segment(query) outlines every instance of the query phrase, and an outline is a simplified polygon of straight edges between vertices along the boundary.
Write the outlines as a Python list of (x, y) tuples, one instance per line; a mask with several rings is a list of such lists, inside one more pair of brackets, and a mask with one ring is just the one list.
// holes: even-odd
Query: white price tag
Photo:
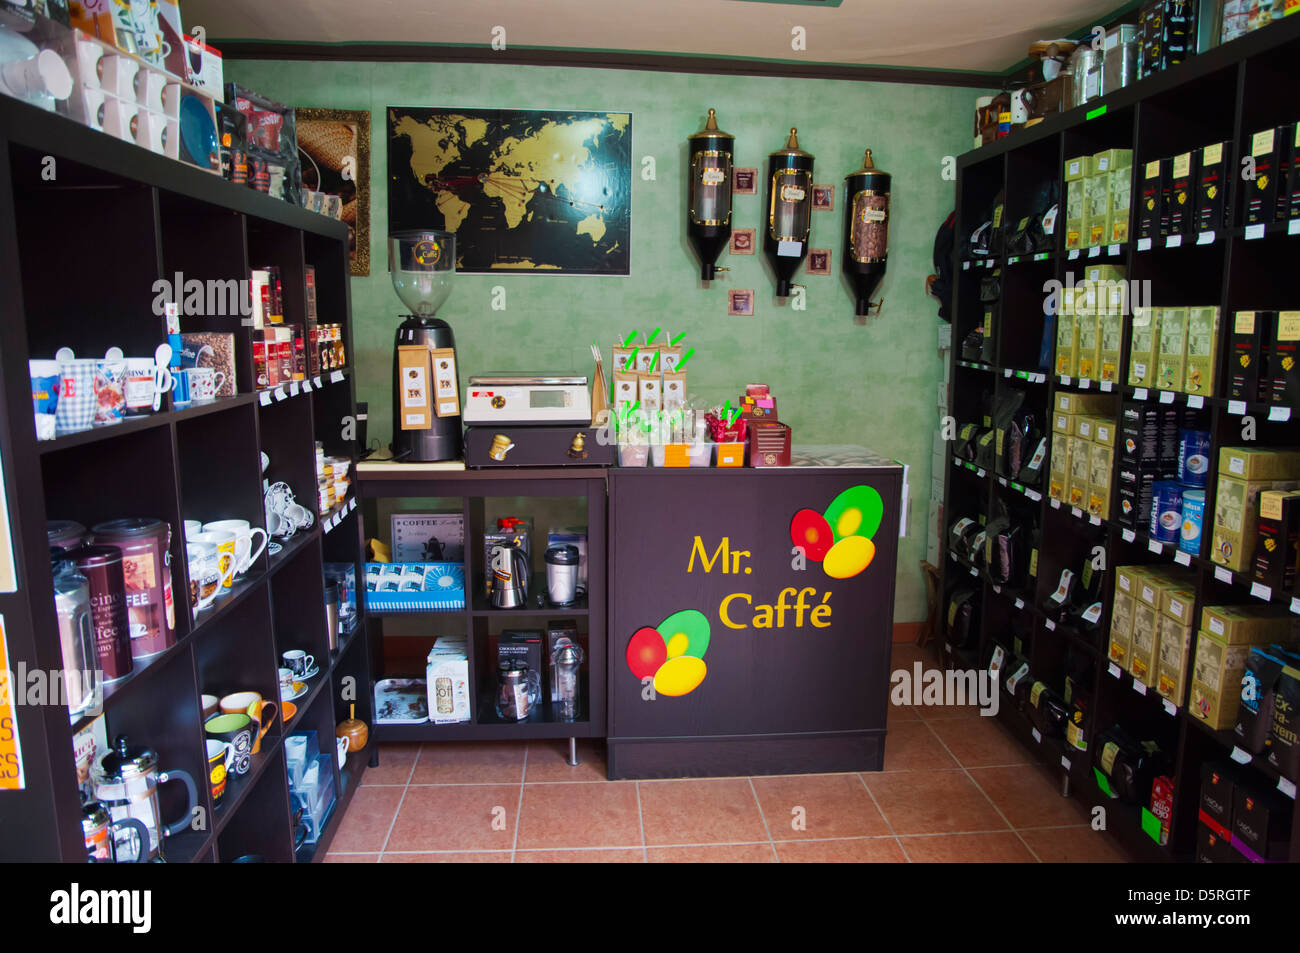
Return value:
[(263, 406), (268, 406), (271, 402), (271, 391), (262, 391), (259, 395), (259, 403)]
[(1149, 236), (1145, 238), (1138, 238), (1136, 245), (1136, 250), (1140, 252), (1143, 251), (1149, 251), (1152, 247), (1152, 240)]
[(313, 384), (316, 388), (320, 388), (322, 385), (322, 377), (318, 375), (313, 378)]
[(1101, 391), (1106, 392), (1111, 392), (1113, 389), (1113, 382), (1109, 381), (1102, 381), (1099, 385)]
[(1187, 397), (1187, 406), (1191, 409), (1202, 409), (1204, 406), (1204, 395), (1192, 395)]
[(1089, 520), (1092, 525), (1100, 526), (1102, 522), (1101, 518), (1096, 515), (1090, 515)]
[(998, 482), (1004, 486), (1008, 486), (1008, 482), (1005, 477), (998, 476)]
[(1163, 704), (1163, 708), (1168, 715), (1173, 716), (1177, 716), (1177, 708), (1171, 700), (1167, 698), (1162, 699)]
[(963, 270), (969, 270), (970, 268), (970, 261), (964, 261), (963, 264)]
[(1133, 690), (1140, 695), (1146, 696), (1147, 692), (1147, 686), (1136, 679), (1133, 680)]
[(1174, 557), (1174, 561), (1179, 564), (1185, 566), (1191, 566), (1191, 555), (1180, 549), (1175, 552)]
[(954, 457), (952, 462), (954, 466), (960, 468), (962, 465), (962, 461), (958, 458)]
[(1025, 605), (1024, 600), (1020, 598), (1015, 598), (1015, 605), (1017, 609), (1024, 609)]
[(972, 576), (977, 576), (978, 574), (977, 570), (973, 567), (969, 569), (969, 571)]
[(1101, 251), (1101, 246), (1094, 246), (1088, 249), (1088, 258), (1093, 258), (1100, 257)]
[(1041, 501), (1042, 497), (1041, 493), (1037, 491), (1027, 489), (1026, 494), (1030, 499), (1036, 502)]
[(1268, 420), (1273, 421), (1288, 421), (1291, 416), (1291, 407), (1274, 406), (1270, 407)]
[(356, 501), (355, 497), (348, 500), (347, 511), (350, 512), (354, 510), (356, 506)]
[(1243, 765), (1250, 764), (1253, 760), (1251, 755), (1238, 746), (1235, 746), (1230, 754), (1230, 758), (1234, 761)]
[(1051, 504), (1052, 508), (1057, 509), (1061, 509), (1061, 501), (1057, 499), (1052, 499)]
[(1004, 369), (1004, 378), (1009, 378), (1013, 375), (1013, 370), (1009, 368)]
[(1031, 729), (1031, 734), (1035, 742), (1041, 744), (1042, 740), (1041, 733), (1035, 728)]
[(1248, 225), (1245, 230), (1245, 240), (1252, 240), (1263, 239), (1265, 232), (1265, 223), (1256, 223), (1258, 224)]
[(976, 473), (977, 477), (982, 478), (986, 477), (986, 471), (981, 468), (977, 468)]
[(344, 380), (344, 373), (340, 370), (331, 371), (330, 378), (330, 383), (337, 383)]
[(1266, 601), (1271, 601), (1272, 597), (1272, 592), (1270, 587), (1258, 582), (1253, 582), (1251, 586), (1251, 595), (1256, 598)]
[(1207, 230), (1199, 233), (1197, 239), (1197, 245), (1205, 245), (1213, 243), (1215, 236), (1214, 230)]
[(1040, 383), (1046, 383), (1046, 373), (1039, 373), (1035, 375), (1035, 382)]
[(1108, 255), (1113, 256), (1118, 256), (1121, 252), (1121, 245), (1117, 243), (1113, 243), (1108, 246)]
[(1121, 670), (1115, 663), (1110, 663), (1108, 666), (1108, 672), (1113, 678), (1120, 679), (1122, 674)]
[(992, 586), (994, 593), (1001, 594), (1002, 590), (1001, 586), (996, 584)]
[(1050, 619), (1045, 619), (1044, 624), (1045, 628), (1049, 631), (1056, 631), (1056, 625), (1054, 621)]
[(303, 392), (312, 392), (312, 385), (311, 381), (304, 379), (301, 383), (301, 385)]
[(1125, 542), (1132, 543), (1136, 541), (1136, 533), (1132, 530), (1126, 529), (1122, 531), (1122, 536)]
[(1233, 580), (1232, 572), (1224, 567), (1216, 566), (1215, 569), (1215, 578), (1219, 581), (1230, 584)]
[(1178, 234), (1166, 236), (1165, 248), (1173, 248), (1180, 247), (1182, 243), (1182, 236)]
[(1292, 613), (1296, 614), (1300, 614), (1300, 597), (1293, 597), (1290, 608)]
[(283, 386), (275, 388), (274, 399), (278, 402), (285, 400), (288, 396)]
[(1060, 762), (1063, 768), (1068, 771), (1072, 769), (1072, 764), (1068, 757), (1062, 755)]
[(1288, 227), (1288, 235), (1295, 235), (1300, 234), (1300, 218), (1289, 220)]
[(1070, 386), (1072, 383), (1072, 377), (1062, 375), (1059, 379), (1061, 384), (1065, 386)]
[(1091, 379), (1087, 378), (1080, 378), (1079, 385), (1080, 389), (1090, 389), (1091, 385)]
[(298, 396), (300, 389), (299, 382), (295, 381), (291, 382), (289, 392), (290, 396)]
[(1169, 391), (1159, 391), (1159, 402), (1163, 404), (1171, 404), (1174, 402), (1175, 394)]
[(1134, 400), (1144, 401), (1148, 399), (1148, 392), (1147, 388), (1135, 388), (1134, 395)]
[(1278, 777), (1277, 789), (1294, 801), (1296, 798), (1296, 783), (1284, 777)]
[(1228, 413), (1233, 415), (1244, 416), (1247, 412), (1247, 406), (1245, 401), (1237, 400), (1230, 400), (1228, 403)]
[(1163, 554), (1163, 544), (1156, 540), (1152, 539), (1148, 541), (1148, 550), (1154, 554)]
[(1084, 514), (1081, 509), (1076, 507), (1072, 507), (1071, 510), (1072, 515), (1077, 519), (1082, 519)]
[(1075, 260), (1079, 258), (1080, 254), (1080, 249), (1071, 249), (1068, 254), (1068, 260)]

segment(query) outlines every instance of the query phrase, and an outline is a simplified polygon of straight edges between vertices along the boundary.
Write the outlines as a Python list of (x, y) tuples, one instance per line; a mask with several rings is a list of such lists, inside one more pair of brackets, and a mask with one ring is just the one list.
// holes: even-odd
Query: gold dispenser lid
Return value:
[(708, 138), (722, 138), (735, 140), (732, 134), (719, 130), (717, 125), (715, 115), (715, 109), (711, 108), (708, 111), (708, 117), (704, 128), (690, 136), (689, 139)]
[(879, 169), (875, 166), (872, 158), (872, 150), (868, 148), (865, 152), (863, 163), (861, 167), (853, 172), (849, 173), (849, 176), (868, 174), (888, 175), (889, 173)]
[(792, 127), (785, 148), (771, 153), (770, 156), (795, 156), (813, 158), (811, 154), (800, 149), (797, 137), (797, 128)]

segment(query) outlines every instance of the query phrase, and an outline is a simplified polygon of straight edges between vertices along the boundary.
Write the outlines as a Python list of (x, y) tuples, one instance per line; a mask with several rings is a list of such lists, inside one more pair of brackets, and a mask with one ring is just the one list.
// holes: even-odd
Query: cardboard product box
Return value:
[[(539, 691), (544, 668), (543, 657), (543, 650), (545, 639), (543, 631), (534, 629), (505, 629), (498, 637), (496, 662), (521, 660), (527, 667), (530, 673), (536, 673)], [(495, 670), (492, 679), (495, 681)]]
[(1064, 166), (1064, 173), (1063, 177), (1066, 182), (1080, 181), (1087, 175), (1091, 156), (1087, 155), (1080, 155), (1066, 160)]
[(1086, 439), (1078, 437), (1070, 437), (1069, 461), (1070, 471), (1067, 500), (1071, 506), (1082, 508), (1086, 506), (1086, 501), (1091, 465), (1091, 457), (1092, 443)]
[(1159, 644), (1157, 666), (1156, 688), (1158, 693), (1178, 706), (1183, 706), (1187, 683), (1187, 677), (1190, 661), (1190, 650), (1194, 626), (1183, 625), (1173, 618), (1162, 615), (1159, 622)]
[(1195, 230), (1200, 231), (1223, 229), (1227, 225), (1226, 200), (1231, 174), (1231, 140), (1206, 145), (1200, 152), (1200, 162), (1197, 180), (1198, 181)]
[(1156, 387), (1159, 340), (1159, 315), (1155, 308), (1145, 306), (1134, 308), (1131, 327), (1128, 384), (1137, 387)]
[(1149, 528), (1153, 485), (1156, 480), (1167, 478), (1165, 469), (1159, 466), (1122, 464), (1116, 472), (1118, 512), (1114, 515), (1120, 524), (1129, 528), (1146, 532)]
[(1146, 162), (1142, 168), (1138, 186), (1139, 191), (1136, 209), (1135, 229), (1138, 238), (1158, 239), (1162, 234), (1163, 194), (1166, 168), (1162, 161), (1158, 159)]
[(1131, 648), (1132, 632), (1136, 607), (1136, 602), (1131, 596), (1117, 589), (1113, 598), (1108, 656), (1110, 660), (1123, 668), (1127, 668)]
[(1179, 391), (1183, 390), (1186, 356), (1188, 308), (1162, 308), (1160, 318), (1160, 329), (1156, 387), (1164, 390)]
[(439, 637), (429, 652), (426, 663), (426, 679), (428, 695), (428, 708), (430, 720), (436, 724), (446, 724), (468, 722), (471, 718), (470, 696), (472, 691), (469, 681), (467, 650), (467, 642), (464, 636), (456, 637)]
[(1162, 614), (1174, 620), (1183, 626), (1194, 627), (1196, 621), (1194, 614), (1196, 593), (1192, 586), (1181, 584), (1176, 584), (1162, 590), (1159, 609)]
[(1229, 370), (1227, 377), (1229, 399), (1251, 402), (1270, 402), (1272, 393), (1272, 380), (1270, 362), (1272, 343), (1276, 328), (1276, 311), (1238, 311), (1233, 316), (1230, 340)]
[(1152, 567), (1140, 566), (1124, 566), (1116, 568), (1116, 577), (1115, 590), (1116, 594), (1123, 594), (1133, 599), (1137, 599), (1138, 587), (1142, 579), (1146, 578)]
[(1075, 318), (1077, 326), (1077, 377), (1099, 381), (1099, 336), (1098, 317), (1094, 314), (1079, 315)]
[(1115, 401), (1113, 397), (1103, 394), (1093, 394), (1061, 391), (1056, 394), (1055, 412), (1076, 415), (1108, 416), (1113, 417), (1115, 409)]
[(1234, 789), (1231, 834), (1232, 847), (1255, 863), (1259, 860), (1282, 861), (1288, 859), (1295, 802), (1274, 789), (1261, 787), (1253, 788), (1239, 783)]
[[(1300, 123), (1297, 123), (1291, 136), (1290, 151), (1290, 158), (1287, 189), (1287, 198), (1285, 206), (1285, 215), (1288, 219), (1300, 218)], [(1300, 12), (1300, 3), (1295, 3), (1295, 11)]]
[(1259, 131), (1248, 137), (1249, 156), (1253, 159), (1254, 178), (1243, 180), (1245, 224), (1272, 223), (1276, 218), (1279, 191), (1278, 186), (1279, 176), (1286, 174), (1282, 168), (1286, 143), (1294, 131), (1284, 125)]
[(1059, 434), (1066, 437), (1074, 435), (1075, 421), (1079, 415), (1069, 413), (1062, 411), (1053, 412), (1051, 422), (1051, 428), (1054, 433)]
[(1154, 687), (1157, 675), (1159, 631), (1159, 614), (1156, 609), (1139, 600), (1135, 606), (1133, 627), (1128, 670), (1135, 680), (1149, 687)]
[(1260, 448), (1225, 446), (1220, 448), (1219, 459), (1219, 473), (1223, 476), (1244, 481), (1282, 480), (1300, 478), (1300, 449), (1282, 448)]
[(1087, 512), (1091, 515), (1103, 520), (1109, 520), (1111, 515), (1110, 509), (1111, 489), (1109, 482), (1104, 483), (1090, 482), (1087, 493)]
[(1227, 838), (1204, 824), (1199, 824), (1197, 830), (1196, 863), (1231, 863), (1238, 862), (1241, 856), (1236, 852)]
[(1300, 406), (1300, 311), (1279, 311), (1276, 320), (1276, 329), (1269, 355), (1269, 373), (1271, 384), (1269, 399), (1272, 403), (1288, 406)]
[(1190, 151), (1174, 156), (1171, 161), (1170, 202), (1168, 234), (1188, 235), (1193, 231), (1196, 221), (1195, 212), (1199, 182), (1199, 151)]
[(1255, 604), (1232, 606), (1207, 606), (1202, 608), (1201, 630), (1229, 645), (1250, 645), (1274, 642), (1281, 644), (1289, 644), (1295, 640), (1300, 618), (1290, 613), (1287, 607), (1259, 603)]
[(1189, 394), (1211, 396), (1215, 395), (1215, 381), (1218, 359), (1218, 342), (1220, 334), (1220, 309), (1216, 307), (1192, 307), (1188, 309), (1184, 391)]
[(1101, 314), (1098, 319), (1099, 326), (1098, 333), (1099, 340), (1098, 355), (1099, 380), (1106, 382), (1118, 382), (1122, 353), (1124, 326), (1123, 312)]
[(1197, 635), (1188, 708), (1190, 712), (1216, 730), (1229, 729), (1235, 724), (1240, 701), (1240, 684), (1250, 646), (1230, 644), (1220, 637), (1202, 630)]
[(393, 513), (390, 517), (390, 540), (392, 548), (392, 560), (399, 563), (414, 562), (463, 562), (465, 545), (463, 514), (460, 510), (430, 513)]
[(1107, 220), (1109, 201), (1109, 175), (1104, 172), (1095, 172), (1084, 179), (1085, 215), (1086, 232), (1084, 242), (1085, 248), (1104, 244), (1107, 231)]
[(1253, 548), (1256, 536), (1259, 494), (1268, 489), (1290, 489), (1300, 486), (1300, 481), (1261, 481), (1247, 482), (1224, 475), (1222, 466), (1215, 491), (1213, 535), (1210, 555), (1212, 561), (1235, 571), (1249, 571), (1253, 564)]
[(1085, 187), (1083, 178), (1066, 181), (1065, 230), (1067, 249), (1077, 249), (1082, 247), (1083, 241), (1085, 214)]
[(1079, 414), (1072, 417), (1073, 423), (1073, 435), (1092, 443), (1093, 441), (1093, 430), (1096, 418), (1091, 415), (1085, 414)]
[(1069, 437), (1059, 434), (1054, 434), (1051, 444), (1051, 451), (1049, 469), (1048, 494), (1050, 498), (1064, 502), (1068, 496), (1069, 466)]
[(1093, 442), (1102, 446), (1114, 449), (1117, 443), (1117, 429), (1113, 418), (1103, 417), (1093, 417)]
[(1114, 448), (1101, 445), (1094, 442), (1090, 450), (1090, 458), (1089, 481), (1092, 486), (1101, 489), (1108, 500), (1114, 471)]
[(1077, 366), (1079, 327), (1076, 317), (1073, 313), (1061, 313), (1057, 315), (1056, 326), (1055, 373), (1059, 376), (1076, 376)]
[(1122, 404), (1118, 435), (1118, 446), (1121, 462), (1134, 465), (1161, 465), (1176, 472), (1177, 465), (1178, 417), (1175, 409), (1140, 401), (1129, 401)]
[(1132, 149), (1113, 148), (1096, 153), (1091, 156), (1091, 174), (1105, 174), (1131, 168), (1132, 164)]
[(1225, 836), (1229, 836), (1232, 825), (1232, 816), (1235, 788), (1238, 782), (1240, 771), (1234, 763), (1227, 761), (1202, 762), (1200, 773), (1201, 781), (1199, 792), (1199, 814), (1205, 815)]
[(1275, 590), (1291, 591), (1295, 587), (1297, 560), (1300, 556), (1300, 494), (1277, 490), (1268, 490), (1260, 493), (1254, 556), (1253, 576), (1255, 580)]
[(1132, 174), (1131, 165), (1111, 174), (1109, 181), (1108, 242), (1113, 243), (1122, 243), (1128, 241), (1131, 216), (1131, 196)]

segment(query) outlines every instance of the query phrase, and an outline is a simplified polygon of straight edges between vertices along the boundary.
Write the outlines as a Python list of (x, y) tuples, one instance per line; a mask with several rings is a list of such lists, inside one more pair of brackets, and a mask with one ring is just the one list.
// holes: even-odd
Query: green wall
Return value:
[[(352, 314), (356, 330), (359, 398), (370, 402), (369, 434), (386, 444), (391, 433), (390, 386), (392, 340), (400, 305), (386, 274), (386, 107), (391, 105), (584, 109), (633, 113), (632, 275), (625, 278), (464, 275), (440, 313), (455, 329), (462, 374), (532, 369), (591, 374), (589, 343), (594, 337), (607, 346), (633, 329), (683, 331), (696, 353), (688, 367), (690, 392), (707, 402), (735, 401), (747, 382), (769, 382), (797, 443), (858, 443), (910, 464), (910, 530), (900, 549), (895, 620), (916, 622), (926, 614), (921, 572), (940, 361), (935, 346), (936, 306), (923, 292), (935, 231), (953, 205), (953, 183), (942, 178), (942, 158), (968, 149), (973, 90), (932, 86), (515, 66), (273, 61), (233, 61), (225, 64), (226, 77), (294, 106), (371, 111), (371, 276), (352, 279)], [(836, 185), (836, 210), (813, 212), (811, 247), (832, 248), (832, 277), (797, 276), (807, 287), (807, 310), (797, 311), (775, 298), (772, 272), (762, 254), (718, 260), (733, 269), (705, 289), (685, 234), (686, 137), (702, 127), (708, 107), (716, 107), (721, 127), (736, 136), (736, 166), (765, 168), (767, 153), (783, 147), (790, 126), (798, 126), (800, 146), (816, 156), (815, 182)], [(889, 272), (881, 288), (884, 313), (856, 326), (848, 285), (840, 278), (844, 175), (858, 167), (868, 146), (878, 167), (893, 173)], [(764, 195), (735, 197), (735, 226), (760, 228)], [(728, 317), (725, 306), (728, 287), (756, 289), (754, 317)], [(507, 311), (491, 310), (492, 288), (506, 288)], [(655, 156), (656, 180), (642, 180), (641, 158)]]

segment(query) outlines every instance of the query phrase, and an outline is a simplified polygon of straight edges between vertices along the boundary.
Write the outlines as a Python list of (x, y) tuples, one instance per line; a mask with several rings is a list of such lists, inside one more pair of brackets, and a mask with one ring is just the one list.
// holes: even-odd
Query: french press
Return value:
[[(134, 818), (143, 824), (148, 833), (148, 843), (143, 845), (141, 838), (129, 837), (115, 846), (118, 861), (137, 861), (139, 853), (145, 852), (150, 860), (161, 861), (165, 859), (162, 845), (164, 838), (181, 833), (189, 827), (197, 802), (197, 790), (190, 773), (179, 769), (164, 771), (158, 769), (159, 753), (144, 746), (130, 746), (126, 735), (118, 735), (112, 750), (104, 756), (92, 773), (95, 798), (108, 808), (113, 821)], [(174, 823), (167, 825), (162, 820), (157, 788), (170, 781), (180, 781), (186, 789), (187, 805), (183, 813)]]
[[(135, 844), (143, 843), (148, 837), (148, 830), (139, 820), (132, 818), (112, 819), (109, 810), (99, 801), (87, 800), (82, 802), (82, 823), (84, 840), (89, 861), (93, 863), (118, 861), (118, 836), (118, 830), (127, 829), (133, 834)], [(134, 862), (145, 862), (148, 858), (147, 853), (137, 850), (132, 853)], [(123, 860), (129, 859), (124, 855)]]

